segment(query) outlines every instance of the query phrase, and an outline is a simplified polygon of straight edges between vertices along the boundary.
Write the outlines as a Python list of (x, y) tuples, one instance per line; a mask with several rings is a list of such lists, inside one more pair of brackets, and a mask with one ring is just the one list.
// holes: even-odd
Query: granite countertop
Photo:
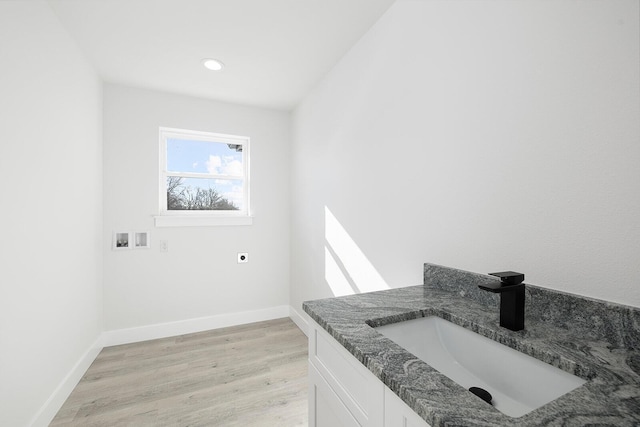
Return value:
[[(488, 277), (425, 264), (425, 285), (304, 302), (303, 310), (433, 427), (450, 426), (639, 426), (640, 420), (640, 310), (628, 307), (527, 285), (527, 314), (525, 320), (525, 330), (516, 332), (499, 327), (499, 311), (495, 295), (476, 290), (478, 281), (493, 280)], [(432, 315), (436, 315), (587, 380), (585, 384), (553, 401), (519, 418), (512, 418), (498, 411), (376, 331), (373, 327)], [(446, 281), (455, 282), (451, 287)]]

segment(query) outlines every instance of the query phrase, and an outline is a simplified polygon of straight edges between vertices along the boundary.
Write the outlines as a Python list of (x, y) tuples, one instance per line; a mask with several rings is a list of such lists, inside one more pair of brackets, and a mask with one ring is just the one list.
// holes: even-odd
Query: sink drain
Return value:
[(469, 391), (483, 400), (488, 403), (491, 404), (492, 400), (492, 395), (487, 391), (481, 388), (477, 387), (472, 387), (468, 389), (470, 390)]

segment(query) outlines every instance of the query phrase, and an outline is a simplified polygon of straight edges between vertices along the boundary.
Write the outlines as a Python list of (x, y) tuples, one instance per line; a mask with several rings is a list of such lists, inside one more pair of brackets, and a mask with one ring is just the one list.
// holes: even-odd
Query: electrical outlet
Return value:
[(160, 240), (159, 245), (160, 248), (160, 252), (167, 252), (169, 251), (168, 242), (167, 240)]
[(247, 263), (248, 261), (248, 253), (238, 253), (237, 256), (237, 262), (240, 263)]

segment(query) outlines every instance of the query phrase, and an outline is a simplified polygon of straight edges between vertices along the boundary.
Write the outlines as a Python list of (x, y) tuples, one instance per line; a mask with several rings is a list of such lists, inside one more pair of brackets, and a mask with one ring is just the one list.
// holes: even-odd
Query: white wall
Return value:
[[(106, 330), (119, 330), (226, 314), (288, 306), (289, 272), (289, 136), (290, 118), (287, 112), (248, 107), (115, 85), (105, 85), (104, 108), (104, 207), (104, 287)], [(252, 211), (255, 217), (252, 226), (185, 227), (181, 228), (155, 228), (153, 218), (158, 212), (158, 132), (160, 126), (247, 136), (251, 138), (250, 154)], [(151, 250), (110, 251), (112, 231), (146, 230), (151, 233)], [(237, 252), (248, 252), (250, 261), (246, 264), (237, 264)], [(159, 240), (168, 240), (169, 252), (160, 253)]]
[(0, 119), (2, 135), (0, 146), (0, 192), (2, 196), (0, 254), (0, 426), (24, 426), (33, 422), (46, 425), (75, 383), (68, 376), (95, 346), (102, 329), (101, 277), (102, 273), (102, 238), (101, 83), (46, 4), (40, 1), (4, 2), (0, 4)]
[[(371, 282), (376, 288), (422, 284), (422, 263), (429, 262), (481, 273), (510, 269), (524, 272), (529, 283), (640, 307), (640, 136), (639, 3), (635, 0), (585, 1), (545, 1), (459, 0), (407, 1), (399, 0), (328, 75), (295, 111), (292, 139), (292, 305), (297, 308), (303, 300), (365, 290)], [(357, 275), (364, 270), (370, 277), (365, 280)]]

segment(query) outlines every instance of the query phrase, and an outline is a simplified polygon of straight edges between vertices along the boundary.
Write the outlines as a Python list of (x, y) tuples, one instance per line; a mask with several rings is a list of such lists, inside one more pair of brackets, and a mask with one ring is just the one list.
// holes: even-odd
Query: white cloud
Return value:
[(243, 169), (241, 161), (233, 160), (224, 165), (223, 169), (223, 173), (226, 174), (231, 175), (242, 176), (243, 174)]
[(220, 174), (220, 169), (222, 165), (222, 159), (218, 156), (216, 156), (210, 155), (209, 158), (206, 163), (207, 169), (210, 174)]
[(243, 190), (242, 186), (233, 186), (230, 191), (223, 192), (223, 197), (233, 202), (236, 206), (241, 207), (243, 206), (244, 202), (243, 194)]
[(242, 176), (244, 171), (243, 170), (242, 162), (238, 160), (234, 160), (234, 157), (228, 156), (223, 157), (210, 155), (209, 159), (206, 163), (207, 169), (210, 174), (225, 175), (231, 175)]

